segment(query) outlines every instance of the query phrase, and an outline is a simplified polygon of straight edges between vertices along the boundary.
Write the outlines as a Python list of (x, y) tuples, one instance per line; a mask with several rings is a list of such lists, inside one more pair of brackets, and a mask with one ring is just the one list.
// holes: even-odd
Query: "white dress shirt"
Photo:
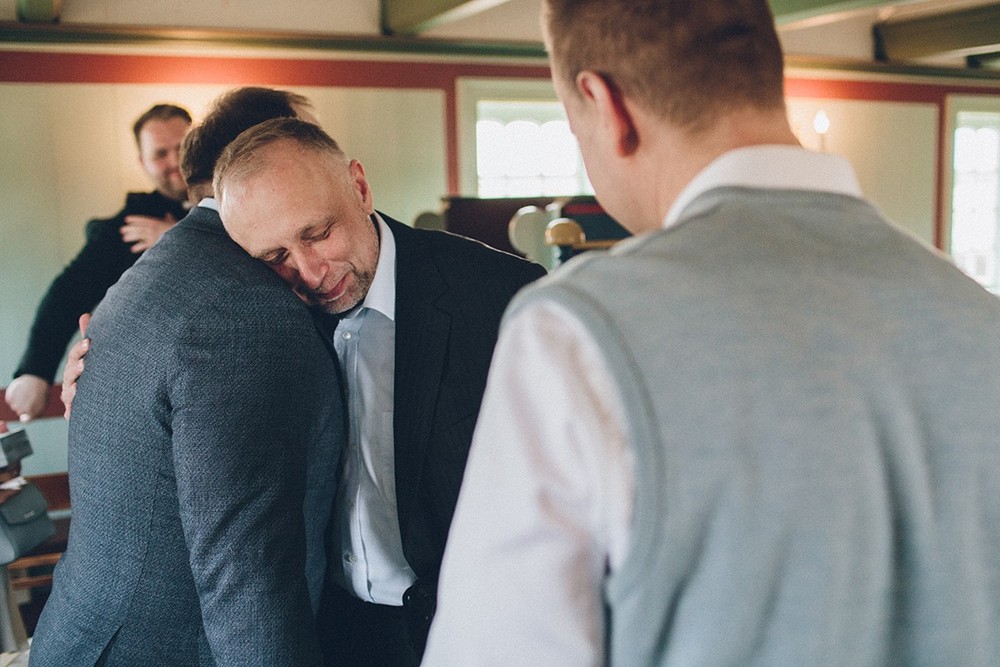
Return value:
[[(604, 662), (604, 622), (601, 588), (606, 573), (621, 565), (628, 549), (633, 497), (633, 462), (618, 391), (593, 339), (578, 319), (557, 304), (533, 302), (505, 323), (500, 335), (442, 568), (438, 607), (423, 665), (598, 665)], [(718, 158), (689, 183), (666, 216), (663, 227), (674, 225), (695, 197), (720, 185), (836, 192), (861, 197), (851, 164), (842, 158), (789, 146), (757, 146), (732, 151)]]
[(339, 548), (340, 567), (333, 560), (338, 553), (331, 550), (331, 572), (339, 584), (362, 600), (389, 605), (401, 605), (403, 593), (416, 579), (403, 555), (395, 494), (393, 419), (395, 332), (395, 243), (392, 233), (381, 218), (376, 216), (381, 236), (379, 257), (373, 281), (363, 302), (343, 316), (336, 329), (334, 342), (342, 367), (347, 390), (349, 418), (349, 440), (345, 451), (333, 518), (334, 548)]

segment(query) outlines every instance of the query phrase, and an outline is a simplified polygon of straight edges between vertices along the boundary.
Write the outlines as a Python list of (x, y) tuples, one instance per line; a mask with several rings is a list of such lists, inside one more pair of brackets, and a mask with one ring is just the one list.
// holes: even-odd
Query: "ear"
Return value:
[(374, 212), (372, 191), (366, 177), (363, 167), (359, 161), (355, 160), (351, 160), (349, 167), (350, 176), (356, 193), (365, 210), (369, 215)]
[(623, 95), (618, 87), (608, 77), (593, 71), (584, 70), (578, 74), (576, 80), (577, 89), (586, 102), (590, 104), (596, 113), (602, 128), (608, 132), (617, 153), (622, 157), (630, 156), (638, 149), (639, 135), (635, 121), (627, 106)]

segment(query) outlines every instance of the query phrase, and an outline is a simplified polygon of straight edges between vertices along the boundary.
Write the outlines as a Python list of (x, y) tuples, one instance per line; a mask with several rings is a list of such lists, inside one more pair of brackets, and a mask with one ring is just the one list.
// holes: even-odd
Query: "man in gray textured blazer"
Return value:
[(938, 255), (890, 224), (862, 196), (852, 169), (842, 157), (803, 150), (789, 127), (784, 105), (781, 49), (766, 0), (544, 0), (545, 30), (555, 83), (600, 202), (636, 236), (606, 253), (584, 256), (519, 294), (505, 316), (442, 568), (439, 608), (423, 665), (1000, 665), (1000, 302)]
[(70, 471), (73, 517), (68, 549), (57, 568), (53, 591), (37, 627), (31, 655), (32, 665), (308, 665), (320, 663), (313, 616), (325, 567), (323, 540), (330, 511), (344, 423), (336, 363), (308, 309), (273, 272), (251, 258), (228, 238), (209, 199), (203, 201), (129, 271), (100, 304), (87, 331), (93, 343), (74, 403), (70, 429)]

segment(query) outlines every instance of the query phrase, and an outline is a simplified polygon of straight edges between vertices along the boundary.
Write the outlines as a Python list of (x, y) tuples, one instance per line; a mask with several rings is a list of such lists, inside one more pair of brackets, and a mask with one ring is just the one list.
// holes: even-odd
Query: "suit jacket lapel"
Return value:
[(401, 526), (405, 532), (408, 512), (417, 488), (425, 453), (429, 444), (438, 392), (449, 340), (451, 316), (438, 305), (437, 300), (448, 290), (445, 282), (420, 241), (419, 233), (382, 215), (395, 236), (397, 255), (396, 286), (396, 344), (394, 398), (394, 444), (397, 505)]

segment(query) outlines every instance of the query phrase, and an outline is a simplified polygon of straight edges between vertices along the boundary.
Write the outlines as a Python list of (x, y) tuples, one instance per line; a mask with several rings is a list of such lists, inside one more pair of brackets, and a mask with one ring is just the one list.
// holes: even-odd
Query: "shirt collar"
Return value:
[(218, 203), (216, 199), (212, 197), (205, 197), (198, 202), (197, 206), (213, 210), (218, 212)]
[(677, 223), (686, 207), (701, 194), (718, 187), (729, 186), (768, 189), (793, 189), (837, 193), (861, 198), (862, 193), (853, 169), (849, 162), (841, 156), (811, 151), (793, 145), (759, 145), (732, 150), (720, 156), (692, 179), (677, 198), (665, 218), (663, 227), (669, 227)]
[(390, 320), (394, 322), (395, 308), (395, 301), (396, 247), (393, 234), (379, 214), (375, 212), (374, 217), (380, 233), (380, 244), (379, 257), (372, 283), (365, 298), (355, 312), (366, 308), (378, 311)]

